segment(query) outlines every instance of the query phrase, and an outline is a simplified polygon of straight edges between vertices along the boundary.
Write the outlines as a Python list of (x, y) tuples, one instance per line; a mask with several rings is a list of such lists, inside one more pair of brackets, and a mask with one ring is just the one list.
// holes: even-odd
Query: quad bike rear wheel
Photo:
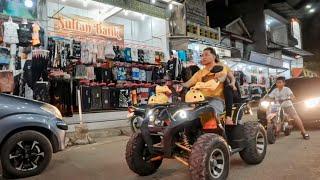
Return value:
[[(141, 176), (147, 176), (152, 174), (155, 173), (162, 163), (162, 159), (154, 161), (149, 161), (152, 157), (144, 140), (140, 131), (139, 133), (134, 133), (129, 140), (126, 147), (126, 151), (125, 155), (126, 157), (126, 161), (130, 169), (134, 172)], [(154, 142), (157, 143), (159, 142)]]
[(266, 154), (267, 144), (267, 139), (265, 130), (261, 124), (257, 122), (248, 122), (244, 124), (244, 133), (247, 144), (246, 148), (240, 152), (240, 155), (243, 160), (248, 164), (258, 164), (262, 162)]
[(229, 150), (227, 143), (221, 136), (210, 133), (206, 133), (208, 134), (201, 135), (193, 146), (189, 159), (189, 169), (193, 180), (225, 180), (228, 176), (230, 163), (229, 162), (230, 155)]
[(267, 135), (268, 143), (270, 144), (274, 144), (276, 140), (276, 129), (273, 124), (268, 124), (267, 127)]

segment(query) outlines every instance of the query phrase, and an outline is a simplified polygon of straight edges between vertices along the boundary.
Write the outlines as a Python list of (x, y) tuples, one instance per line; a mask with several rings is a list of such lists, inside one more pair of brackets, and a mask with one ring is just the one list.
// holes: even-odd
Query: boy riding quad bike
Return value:
[[(266, 140), (266, 133), (263, 127), (257, 122), (249, 122), (245, 123), (241, 120), (246, 104), (236, 104), (233, 114), (233, 125), (226, 125), (224, 113), (217, 113), (217, 109), (211, 104), (212, 99), (206, 99), (201, 90), (214, 90), (221, 84), (214, 79), (206, 82), (197, 83), (186, 95), (185, 102), (169, 103), (162, 104), (162, 99), (155, 96), (149, 99), (155, 99), (147, 111), (146, 117), (141, 126), (141, 132), (134, 133), (127, 144), (126, 151), (126, 160), (130, 169), (141, 176), (146, 176), (155, 173), (160, 166), (164, 158), (173, 158), (189, 167), (190, 172), (192, 179), (196, 180), (219, 179), (226, 179), (229, 172), (229, 159), (231, 155), (239, 152), (242, 159), (249, 164), (259, 164), (265, 157), (267, 145)], [(215, 73), (221, 71), (221, 68), (213, 68), (211, 72)], [(156, 103), (158, 99), (160, 103)]]

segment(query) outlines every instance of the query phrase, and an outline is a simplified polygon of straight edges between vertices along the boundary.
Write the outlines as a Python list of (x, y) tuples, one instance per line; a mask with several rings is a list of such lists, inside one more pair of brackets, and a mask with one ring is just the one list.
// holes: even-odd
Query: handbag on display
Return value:
[(132, 61), (137, 62), (138, 62), (138, 50), (135, 48), (131, 48), (131, 53)]
[(145, 59), (144, 55), (145, 57), (144, 51), (145, 50), (139, 49), (138, 50), (138, 62), (142, 63), (146, 62), (145, 61), (144, 57)]
[(33, 88), (33, 99), (36, 100), (44, 102), (49, 103), (50, 98), (49, 91), (50, 85), (49, 87), (49, 82), (41, 81), (37, 81), (39, 82), (36, 82)]
[(129, 89), (120, 89), (119, 96), (119, 107), (124, 108), (129, 107), (131, 104), (130, 93)]
[(87, 70), (85, 65), (76, 65), (75, 78), (76, 79), (83, 79), (87, 78), (87, 73), (86, 69)]
[(132, 80), (134, 80), (139, 81), (140, 79), (140, 69), (136, 67), (133, 67), (132, 70)]
[(110, 44), (108, 43), (105, 48), (105, 57), (108, 59), (114, 59), (116, 54), (115, 54), (112, 44)]
[(5, 71), (0, 71), (0, 92), (4, 92), (9, 93), (13, 92), (14, 88), (14, 81), (13, 72), (11, 71), (3, 70)]
[(139, 80), (144, 82), (147, 81), (146, 72), (144, 69), (140, 69), (140, 73), (139, 71), (140, 75)]
[(7, 48), (3, 47), (0, 47), (0, 65), (6, 65), (10, 64), (10, 52)]

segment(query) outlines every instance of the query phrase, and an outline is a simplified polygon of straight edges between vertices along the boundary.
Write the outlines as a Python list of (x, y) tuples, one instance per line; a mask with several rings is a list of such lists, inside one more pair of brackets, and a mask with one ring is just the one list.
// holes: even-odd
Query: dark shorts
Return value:
[(284, 107), (283, 109), (285, 113), (290, 117), (288, 118), (294, 119), (298, 117), (299, 117), (294, 107), (292, 106), (288, 107)]

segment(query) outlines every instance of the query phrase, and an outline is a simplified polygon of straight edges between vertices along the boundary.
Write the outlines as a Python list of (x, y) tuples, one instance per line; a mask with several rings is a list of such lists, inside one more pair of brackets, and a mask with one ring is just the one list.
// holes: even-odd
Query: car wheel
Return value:
[(48, 165), (52, 157), (53, 150), (50, 141), (42, 134), (38, 132), (29, 130), (25, 131), (19, 132), (13, 135), (6, 141), (2, 147), (1, 152), (1, 161), (4, 174), (18, 178), (28, 177), (40, 174)]
[(194, 145), (193, 145), (190, 157), (189, 158), (189, 168), (192, 180), (223, 180), (227, 178), (229, 173), (229, 168), (230, 164), (229, 160), (230, 156), (229, 149), (227, 143), (223, 138), (218, 135), (210, 133), (208, 133), (199, 137)]

